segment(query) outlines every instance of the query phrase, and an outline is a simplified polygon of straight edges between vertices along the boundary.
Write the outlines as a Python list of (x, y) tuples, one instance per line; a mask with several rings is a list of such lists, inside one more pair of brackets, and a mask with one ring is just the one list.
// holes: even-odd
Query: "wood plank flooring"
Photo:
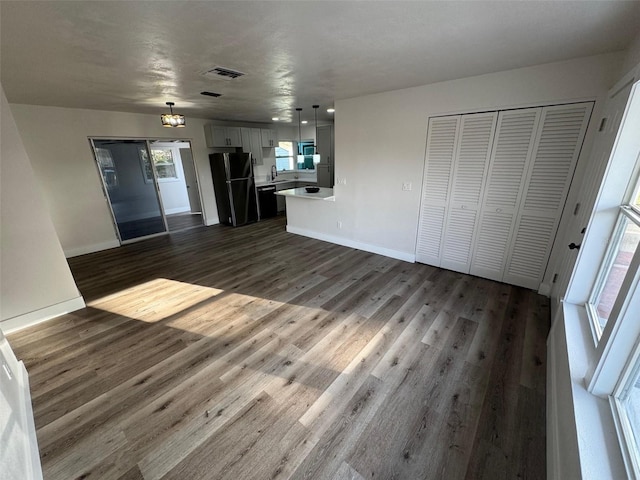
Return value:
[(10, 335), (8, 340), (29, 371), (36, 426), (45, 479), (489, 479), (545, 479), (545, 340), (549, 326), (548, 300), (531, 291), (423, 265), (407, 263), (286, 233), (282, 217), (235, 229), (221, 226), (201, 227), (69, 260), (88, 308)]

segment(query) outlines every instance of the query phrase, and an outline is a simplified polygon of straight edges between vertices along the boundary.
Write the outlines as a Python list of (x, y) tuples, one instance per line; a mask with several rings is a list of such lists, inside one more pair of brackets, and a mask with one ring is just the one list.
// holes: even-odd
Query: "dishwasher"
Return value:
[(277, 216), (277, 199), (275, 194), (276, 190), (275, 185), (267, 185), (263, 186), (257, 187), (260, 216), (261, 219)]

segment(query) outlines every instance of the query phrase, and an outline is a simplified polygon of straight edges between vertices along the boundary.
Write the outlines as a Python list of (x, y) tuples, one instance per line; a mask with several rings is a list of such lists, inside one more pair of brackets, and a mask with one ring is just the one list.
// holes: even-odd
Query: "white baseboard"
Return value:
[(164, 211), (165, 215), (170, 215), (179, 213), (183, 213), (190, 212), (190, 207), (179, 207), (177, 208), (167, 209)]
[(79, 296), (72, 299), (53, 305), (31, 312), (4, 320), (0, 321), (0, 326), (4, 333), (9, 333), (31, 326), (74, 311), (84, 308), (86, 305), (82, 296)]
[(68, 249), (64, 249), (65, 258), (69, 258), (100, 251), (118, 247), (120, 246), (120, 242), (116, 239), (114, 239), (106, 242), (102, 242), (98, 244), (88, 245), (86, 246)]
[(399, 251), (356, 241), (300, 228), (287, 225), (287, 232), (316, 239), (344, 246), (369, 252), (412, 263), (415, 263), (415, 254), (410, 254), (406, 252)]
[(219, 219), (217, 217), (210, 220), (208, 219), (206, 219), (205, 225), (208, 226), (215, 225), (220, 223)]
[(548, 297), (550, 297), (551, 289), (551, 284), (541, 283), (537, 292), (541, 295)]

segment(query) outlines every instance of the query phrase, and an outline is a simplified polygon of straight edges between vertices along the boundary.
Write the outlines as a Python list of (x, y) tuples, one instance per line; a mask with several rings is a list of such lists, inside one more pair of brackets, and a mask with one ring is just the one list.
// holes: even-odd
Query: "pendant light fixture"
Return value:
[(172, 108), (175, 105), (174, 102), (166, 102), (170, 109), (170, 113), (166, 113), (161, 115), (161, 122), (164, 127), (185, 127), (186, 122), (185, 121), (185, 116), (180, 114), (174, 114)]
[(318, 154), (317, 147), (318, 130), (317, 127), (317, 110), (319, 107), (319, 105), (313, 105), (312, 108), (314, 109), (315, 127), (314, 149), (313, 162), (314, 166), (320, 162), (320, 154)]
[(300, 167), (300, 165), (304, 165), (304, 155), (302, 154), (301, 147), (301, 114), (302, 108), (297, 107), (296, 110), (298, 112), (299, 128), (299, 135), (298, 148), (297, 163)]

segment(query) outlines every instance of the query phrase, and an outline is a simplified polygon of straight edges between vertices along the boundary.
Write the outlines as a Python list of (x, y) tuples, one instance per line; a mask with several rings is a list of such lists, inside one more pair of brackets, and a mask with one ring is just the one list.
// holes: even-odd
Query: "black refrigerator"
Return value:
[(258, 210), (256, 196), (256, 190), (250, 154), (246, 153), (215, 153), (209, 155), (218, 212), (220, 222), (229, 225), (238, 226), (253, 222), (258, 220)]

